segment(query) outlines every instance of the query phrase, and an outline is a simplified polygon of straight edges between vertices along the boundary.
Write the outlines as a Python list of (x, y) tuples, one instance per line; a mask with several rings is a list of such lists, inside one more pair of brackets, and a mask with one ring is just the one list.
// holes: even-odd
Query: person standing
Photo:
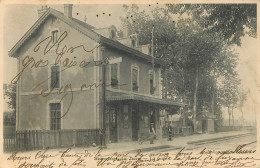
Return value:
[(151, 123), (151, 132), (152, 136), (151, 134), (150, 144), (154, 144), (154, 139), (156, 138), (156, 134), (154, 126), (154, 123)]
[(169, 121), (167, 128), (168, 136), (168, 141), (172, 141), (173, 129), (173, 128), (170, 123)]

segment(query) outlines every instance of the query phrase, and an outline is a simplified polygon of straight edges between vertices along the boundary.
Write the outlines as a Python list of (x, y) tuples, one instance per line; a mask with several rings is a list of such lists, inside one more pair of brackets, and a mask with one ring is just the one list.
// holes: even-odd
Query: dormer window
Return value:
[(111, 38), (114, 39), (116, 35), (115, 31), (113, 30), (111, 30)]
[(56, 43), (58, 39), (58, 30), (55, 30), (51, 32), (52, 40), (53, 43)]
[(150, 56), (152, 53), (152, 47), (150, 46), (148, 47), (149, 53)]
[(136, 46), (136, 42), (135, 39), (132, 39), (132, 44), (131, 42), (132, 47), (135, 47)]

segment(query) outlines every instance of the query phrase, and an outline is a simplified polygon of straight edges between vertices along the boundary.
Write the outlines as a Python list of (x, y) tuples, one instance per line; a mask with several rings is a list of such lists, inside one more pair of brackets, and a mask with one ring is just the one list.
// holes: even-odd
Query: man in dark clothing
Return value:
[(173, 128), (169, 122), (167, 127), (168, 137), (168, 141), (172, 141)]
[(105, 129), (101, 129), (99, 130), (100, 142), (100, 146), (102, 147), (106, 147), (106, 143), (105, 140), (106, 142), (105, 137), (106, 133), (105, 135)]

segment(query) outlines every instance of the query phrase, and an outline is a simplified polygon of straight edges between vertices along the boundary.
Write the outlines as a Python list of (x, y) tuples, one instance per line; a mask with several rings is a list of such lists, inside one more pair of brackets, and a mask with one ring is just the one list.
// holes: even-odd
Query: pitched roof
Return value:
[(71, 18), (72, 20), (87, 28), (88, 29), (92, 30), (92, 29), (96, 28), (95, 27), (84, 22), (74, 18)]
[[(35, 31), (41, 26), (48, 17), (52, 15), (58, 18), (72, 27), (77, 30), (84, 34), (90, 38), (106, 46), (109, 46), (120, 50), (131, 54), (134, 56), (144, 59), (150, 62), (152, 62), (152, 57), (139, 51), (124, 45), (119, 42), (105, 37), (99, 34), (92, 30), (92, 29), (96, 28), (86, 23), (81, 21), (74, 18), (69, 18), (65, 16), (64, 15), (64, 14), (54, 9), (50, 8), (33, 24), (33, 25), (24, 35), (14, 46), (9, 52), (9, 56), (13, 57), (17, 57), (16, 52), (29, 38), (33, 33)], [(164, 63), (163, 62), (155, 58), (154, 62), (161, 65)]]

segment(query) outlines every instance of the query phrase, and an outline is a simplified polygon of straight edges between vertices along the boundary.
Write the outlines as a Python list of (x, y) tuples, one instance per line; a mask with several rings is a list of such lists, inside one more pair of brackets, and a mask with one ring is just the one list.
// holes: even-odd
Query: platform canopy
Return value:
[(140, 101), (147, 102), (164, 105), (179, 106), (183, 107), (188, 104), (186, 104), (181, 102), (178, 102), (172, 99), (162, 99), (157, 97), (151, 96), (142, 95), (137, 93), (131, 93), (119, 92), (107, 91), (106, 94), (106, 99), (108, 102), (113, 101), (131, 100), (135, 100)]

